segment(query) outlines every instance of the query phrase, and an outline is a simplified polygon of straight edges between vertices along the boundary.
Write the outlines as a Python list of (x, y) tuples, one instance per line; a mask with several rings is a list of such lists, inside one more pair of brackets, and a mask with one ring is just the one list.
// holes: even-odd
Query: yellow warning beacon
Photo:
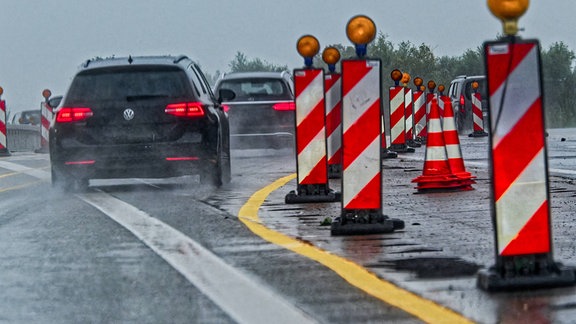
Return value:
[(355, 45), (356, 49), (356, 54), (360, 57), (365, 57), (367, 50), (367, 44), (373, 41), (376, 35), (376, 27), (373, 21), (368, 17), (364, 15), (357, 15), (350, 19), (347, 25), (346, 30), (347, 36), (350, 41)]
[(311, 67), (313, 62), (313, 57), (319, 52), (320, 46), (318, 39), (311, 35), (305, 35), (300, 37), (297, 43), (297, 50), (300, 55), (305, 59), (305, 67)]
[(528, 8), (529, 4), (529, 0), (487, 0), (488, 6), (492, 14), (501, 20), (503, 24), (503, 30), (506, 35), (513, 36), (517, 34), (518, 30), (518, 19), (525, 13)]

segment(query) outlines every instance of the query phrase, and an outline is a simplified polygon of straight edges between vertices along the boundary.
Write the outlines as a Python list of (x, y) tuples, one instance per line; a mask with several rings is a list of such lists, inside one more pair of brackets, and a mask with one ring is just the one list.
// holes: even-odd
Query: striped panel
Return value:
[(413, 122), (414, 124), (413, 116), (413, 101), (412, 103), (413, 97), (412, 90), (406, 86), (405, 91), (405, 98), (404, 102), (405, 108), (405, 131), (406, 139), (412, 140), (413, 138)]
[(6, 132), (7, 134), (6, 125), (6, 112), (5, 101), (1, 100), (0, 101), (0, 149), (6, 149), (7, 147), (7, 141)]
[(323, 184), (327, 183), (326, 146), (325, 128), (324, 89), (324, 81), (323, 70), (319, 69), (308, 69), (304, 70), (298, 70), (294, 72), (295, 77), (294, 81), (296, 97), (296, 144), (298, 172), (298, 184)]
[(341, 125), (342, 104), (341, 97), (341, 76), (338, 74), (330, 74), (325, 76), (325, 88), (326, 94), (325, 98), (326, 108), (326, 122), (327, 144), (327, 148), (328, 164), (341, 164), (341, 138), (342, 134)]
[(342, 126), (343, 130), (342, 145), (343, 158), (342, 191), (342, 203), (344, 209), (374, 209), (381, 208), (381, 161), (380, 157), (381, 143), (381, 122), (380, 79), (381, 70), (379, 60), (343, 60), (342, 65)]
[(399, 86), (389, 88), (389, 92), (390, 116), (390, 137), (391, 144), (405, 144), (405, 126), (404, 87)]
[(473, 130), (476, 131), (483, 131), (483, 114), (481, 98), (481, 94), (477, 92), (472, 95), (472, 101), (471, 99), (472, 104), (473, 120)]
[(52, 108), (47, 104), (49, 103), (44, 102), (43, 104), (42, 102), (41, 115), (42, 113), (41, 120), (41, 138), (42, 146), (43, 146), (47, 145), (48, 141), (48, 134), (50, 125), (50, 121), (52, 120), (53, 115)]
[(420, 125), (420, 130), (417, 129), (415, 135), (418, 137), (426, 137), (426, 102), (424, 92), (420, 91), (414, 91), (413, 94), (414, 118), (414, 125)]
[(507, 256), (526, 254), (547, 253), (551, 251), (549, 223), (548, 185), (546, 175), (546, 161), (543, 113), (540, 88), (539, 57), (539, 47), (535, 41), (513, 45), (505, 43), (487, 45), (488, 83), (491, 107), (492, 151), (493, 193), (495, 204), (498, 254)]

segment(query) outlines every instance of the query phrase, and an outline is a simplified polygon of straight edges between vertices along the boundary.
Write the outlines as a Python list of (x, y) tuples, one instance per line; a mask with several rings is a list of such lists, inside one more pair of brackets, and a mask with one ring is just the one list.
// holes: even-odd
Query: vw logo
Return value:
[(128, 121), (133, 119), (135, 114), (133, 110), (129, 108), (128, 108), (124, 110), (123, 115), (124, 119)]

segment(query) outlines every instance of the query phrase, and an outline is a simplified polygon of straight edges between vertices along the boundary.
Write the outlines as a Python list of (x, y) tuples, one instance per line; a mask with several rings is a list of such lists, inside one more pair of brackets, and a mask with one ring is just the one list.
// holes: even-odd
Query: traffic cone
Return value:
[(440, 191), (451, 191), (456, 190), (462, 187), (461, 179), (452, 174), (448, 160), (442, 127), (437, 99), (432, 98), (427, 128), (427, 141), (423, 171), (422, 175), (410, 181), (418, 184), (416, 188), (419, 192)]
[(444, 143), (446, 147), (446, 152), (449, 166), (452, 174), (460, 179), (462, 185), (461, 190), (474, 190), (470, 185), (475, 183), (474, 178), (477, 178), (466, 171), (463, 158), (462, 157), (458, 134), (455, 123), (453, 110), (450, 98), (444, 95), (442, 99), (444, 103), (443, 132)]

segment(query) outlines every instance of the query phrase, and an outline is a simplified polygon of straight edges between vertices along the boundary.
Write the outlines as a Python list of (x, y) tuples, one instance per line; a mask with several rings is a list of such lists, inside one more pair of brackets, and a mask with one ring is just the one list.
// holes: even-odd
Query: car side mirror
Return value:
[(229, 101), (233, 100), (236, 96), (236, 95), (233, 90), (227, 89), (220, 89), (218, 92), (218, 102), (221, 103), (225, 101)]

